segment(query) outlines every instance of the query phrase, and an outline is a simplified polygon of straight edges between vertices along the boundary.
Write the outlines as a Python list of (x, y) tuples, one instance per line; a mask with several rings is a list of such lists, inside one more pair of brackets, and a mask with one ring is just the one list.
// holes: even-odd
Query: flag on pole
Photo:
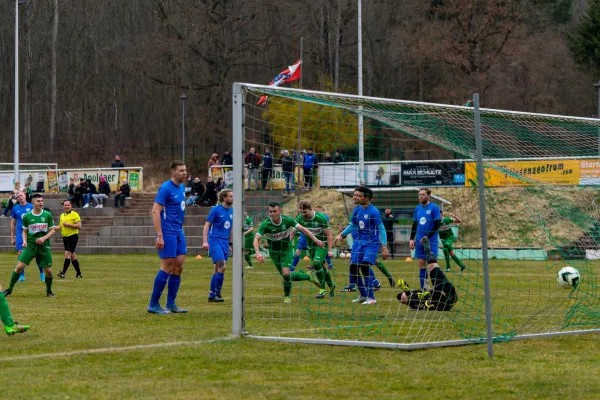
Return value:
[[(270, 82), (269, 86), (278, 86), (282, 84), (294, 81), (300, 78), (302, 60), (298, 60), (298, 61), (280, 73)], [(260, 105), (266, 102), (269, 97), (265, 95), (261, 96), (256, 105)]]

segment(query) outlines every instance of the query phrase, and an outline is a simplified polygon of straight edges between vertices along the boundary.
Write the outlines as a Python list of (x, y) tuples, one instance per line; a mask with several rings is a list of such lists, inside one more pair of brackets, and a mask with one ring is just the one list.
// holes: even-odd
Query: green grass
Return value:
[[(407, 396), (516, 399), (529, 398), (594, 398), (600, 390), (600, 383), (593, 374), (600, 359), (597, 353), (598, 335), (592, 334), (494, 344), (495, 359), (488, 359), (485, 345), (478, 345), (407, 352), (403, 351), (266, 342), (247, 338), (231, 340), (231, 303), (209, 304), (206, 299), (212, 267), (207, 260), (188, 259), (177, 304), (190, 310), (187, 315), (154, 316), (147, 313), (146, 309), (158, 262), (156, 256), (81, 256), (84, 280), (75, 280), (72, 268), (64, 281), (56, 278), (54, 291), (58, 297), (48, 300), (35, 268), (27, 268), (27, 282), (19, 284), (8, 299), (15, 319), (33, 326), (26, 334), (0, 338), (1, 385), (8, 395), (29, 398), (149, 398), (197, 399), (202, 398), (241, 398), (274, 399), (364, 397), (391, 399)], [(332, 304), (329, 313), (345, 323), (354, 318), (359, 327), (325, 337), (353, 337), (358, 332), (368, 337), (393, 338), (392, 334), (378, 336), (371, 331), (361, 329), (372, 316), (385, 315), (379, 326), (389, 326), (392, 320), (428, 321), (436, 318), (444, 328), (452, 329), (453, 319), (439, 314), (467, 315), (469, 310), (464, 304), (452, 312), (427, 315), (410, 314), (393, 298), (398, 291), (387, 288), (378, 293), (379, 305), (371, 311), (355, 310), (347, 304), (350, 297), (340, 294), (324, 303), (316, 303), (311, 297), (317, 289), (306, 283), (294, 286), (293, 302), (287, 310), (281, 302), (281, 285), (268, 262), (247, 273), (248, 328), (253, 333), (283, 332), (282, 324), (304, 336), (321, 336), (318, 328), (334, 322), (315, 321), (326, 317), (325, 304)], [(14, 255), (1, 254), (0, 281), (5, 287), (15, 263)], [(492, 283), (514, 278), (510, 272), (513, 264), (498, 261)], [(388, 262), (392, 273), (408, 275), (416, 266), (399, 261)], [(548, 293), (534, 294), (532, 283), (520, 286), (537, 301), (548, 298)], [(231, 275), (227, 272), (224, 297), (230, 301)], [(61, 254), (55, 254), (57, 268), (62, 262)], [(554, 297), (564, 296), (562, 292), (551, 292)], [(344, 277), (341, 273), (336, 280), (343, 284)], [(469, 302), (464, 293), (460, 301)]]

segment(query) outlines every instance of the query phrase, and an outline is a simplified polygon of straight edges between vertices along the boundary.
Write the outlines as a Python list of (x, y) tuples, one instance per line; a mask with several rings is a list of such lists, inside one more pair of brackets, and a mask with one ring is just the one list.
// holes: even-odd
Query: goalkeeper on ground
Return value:
[(440, 215), (442, 218), (438, 232), (441, 241), (443, 246), (443, 251), (445, 259), (446, 265), (446, 272), (450, 272), (450, 256), (460, 267), (462, 272), (466, 267), (462, 262), (455, 254), (454, 250), (452, 246), (453, 242), (457, 239), (452, 230), (449, 224), (456, 223), (462, 223), (461, 219), (453, 213), (448, 213), (449, 217), (445, 216), (443, 211), (440, 211)]
[(458, 299), (454, 285), (449, 281), (439, 266), (433, 264), (429, 264), (428, 269), (433, 288), (431, 291), (415, 290), (411, 290), (406, 282), (402, 279), (398, 280), (397, 284), (404, 291), (397, 294), (397, 299), (411, 308), (417, 310), (442, 311), (450, 311)]

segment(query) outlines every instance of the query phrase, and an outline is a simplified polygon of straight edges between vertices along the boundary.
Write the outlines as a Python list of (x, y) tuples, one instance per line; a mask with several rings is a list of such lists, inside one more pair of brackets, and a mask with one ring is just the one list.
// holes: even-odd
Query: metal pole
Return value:
[(244, 180), (244, 157), (243, 153), (244, 137), (244, 95), (242, 86), (238, 83), (233, 83), (232, 111), (232, 119), (233, 182), (234, 204), (233, 203), (234, 215), (233, 226), (237, 228), (232, 229), (233, 251), (232, 280), (232, 336), (239, 337), (245, 333), (244, 320), (244, 303), (243, 305), (244, 291), (243, 246), (242, 229), (245, 205), (244, 204), (244, 190), (243, 186)]
[[(362, 47), (362, 4), (361, 0), (358, 0), (358, 95), (362, 96), (363, 94)], [(362, 186), (365, 182), (364, 148), (364, 130), (363, 123), (362, 106), (359, 106), (358, 124), (359, 146), (359, 169), (358, 174), (359, 178), (359, 182)]]
[(15, 56), (15, 73), (14, 80), (15, 78), (14, 89), (14, 182), (19, 181), (19, 50), (18, 52), (19, 44), (19, 0), (15, 0), (15, 50), (14, 48)]
[(182, 93), (180, 97), (182, 101), (182, 161), (185, 162), (185, 102), (188, 96), (184, 93)]
[[(297, 156), (298, 164), (297, 169), (298, 167), (297, 179), (294, 186), (294, 191), (295, 189), (297, 204), (300, 200), (300, 191), (298, 187), (300, 180), (300, 169), (301, 167), (300, 162), (301, 142), (302, 120), (302, 103), (300, 100), (298, 103), (298, 125), (297, 148)], [(300, 88), (302, 88), (303, 72), (304, 67), (303, 62), (303, 36), (300, 39), (300, 60), (302, 61), (301, 65), (300, 76)], [(306, 177), (303, 178), (306, 180)]]
[(480, 218), (482, 253), (484, 284), (484, 293), (486, 318), (487, 346), (489, 358), (493, 358), (493, 332), (490, 287), (488, 249), (487, 236), (486, 209), (484, 187), (484, 172), (482, 142), (481, 131), (481, 124), (479, 104), (479, 94), (475, 93), (473, 97), (474, 114), (475, 122), (476, 151), (477, 165), (478, 190), (479, 194)]
[[(600, 81), (599, 81), (593, 85), (598, 89), (598, 113), (596, 117), (596, 118), (600, 119)], [(598, 154), (600, 157), (600, 126), (598, 129)]]

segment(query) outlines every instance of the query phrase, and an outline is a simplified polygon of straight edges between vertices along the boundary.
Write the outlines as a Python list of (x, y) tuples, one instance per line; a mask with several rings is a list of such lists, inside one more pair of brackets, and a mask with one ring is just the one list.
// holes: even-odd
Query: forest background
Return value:
[[(182, 98), (185, 94), (186, 157), (203, 166), (213, 152), (221, 154), (231, 146), (231, 86), (234, 81), (268, 84), (275, 75), (298, 59), (300, 38), (304, 37), (303, 89), (333, 90), (356, 93), (357, 71), (357, 0), (340, 0), (24, 0), (20, 6), (20, 162), (57, 162), (63, 167), (109, 165), (117, 152), (128, 166), (160, 165), (181, 155)], [(483, 107), (590, 117), (597, 117), (597, 88), (593, 85), (599, 78), (600, 9), (599, 0), (363, 0), (363, 37), (364, 95), (463, 105), (475, 92), (480, 93)], [(13, 146), (15, 1), (1, 1), (0, 8), (0, 155), (3, 162), (12, 162)], [(417, 140), (397, 141), (403, 159), (454, 158), (453, 154)], [(264, 142), (275, 147), (266, 131)]]

